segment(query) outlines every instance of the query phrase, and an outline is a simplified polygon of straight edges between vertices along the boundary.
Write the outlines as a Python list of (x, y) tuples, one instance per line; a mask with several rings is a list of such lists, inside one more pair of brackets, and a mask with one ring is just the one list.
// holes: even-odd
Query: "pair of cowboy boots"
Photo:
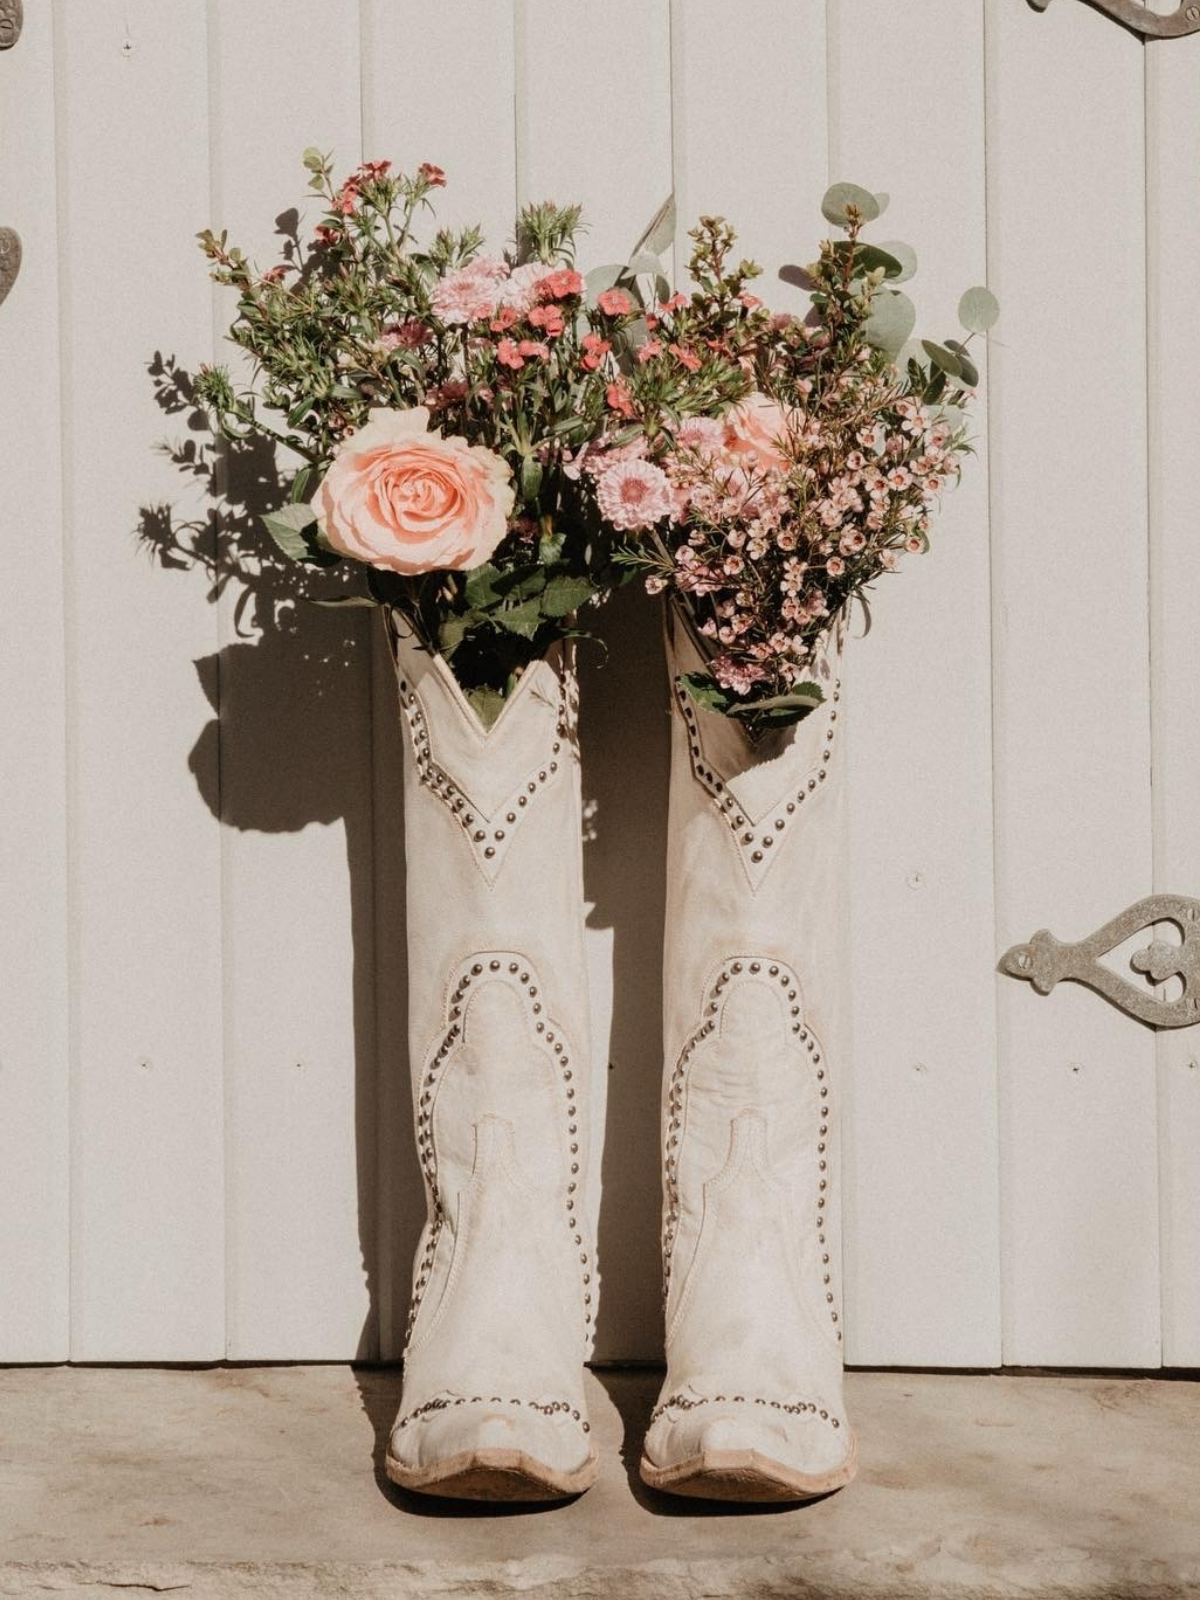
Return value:
[[(575, 679), (568, 645), (528, 668), (493, 726), (483, 729), (443, 660), (419, 650), (393, 617), (389, 622), (404, 727), (411, 1054), (416, 1133), (429, 1210), (416, 1257), (400, 1407), (386, 1458), (389, 1477), (410, 1490), (459, 1497), (537, 1501), (573, 1495), (589, 1487), (599, 1471), (582, 1388), (600, 1290), (595, 1258), (598, 1175), (588, 1136), (591, 1102)], [(679, 621), (668, 628), (673, 690), (665, 988), (663, 1249), (668, 1371), (644, 1443), (640, 1473), (648, 1484), (674, 1493), (735, 1500), (798, 1500), (842, 1486), (855, 1472), (855, 1446), (843, 1407), (840, 1309), (830, 1211), (836, 1174), (831, 1072), (821, 1041), (839, 990), (839, 869), (836, 852), (838, 686), (831, 672), (825, 704), (804, 721), (752, 744), (735, 721), (697, 708), (677, 677), (704, 664)]]

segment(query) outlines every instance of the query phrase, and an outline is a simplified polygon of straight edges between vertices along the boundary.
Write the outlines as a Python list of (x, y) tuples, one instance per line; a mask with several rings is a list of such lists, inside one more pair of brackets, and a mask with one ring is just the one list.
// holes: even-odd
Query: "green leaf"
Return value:
[(674, 194), (670, 194), (651, 220), (629, 254), (635, 258), (641, 250), (658, 257), (673, 244), (676, 230), (676, 210)]
[(858, 212), (858, 219), (863, 222), (874, 221), (881, 213), (881, 207), (872, 193), (854, 184), (839, 183), (830, 187), (824, 196), (821, 205), (822, 213), (828, 221), (838, 226), (848, 227), (850, 223), (850, 208)]
[(439, 647), (443, 655), (449, 658), (457, 648), (475, 621), (471, 614), (451, 614), (442, 621), (438, 630)]
[(533, 456), (526, 456), (522, 458), (520, 477), (520, 488), (522, 497), (526, 504), (535, 505), (542, 485), (543, 471), (541, 464)]
[(881, 242), (877, 248), (891, 257), (900, 264), (901, 270), (899, 276), (894, 276), (891, 281), (899, 283), (910, 280), (917, 271), (917, 256), (912, 247), (902, 241), (893, 240)]
[(560, 559), (565, 543), (565, 533), (556, 528), (550, 534), (541, 536), (538, 542), (538, 561), (544, 567), (552, 566)]
[(786, 712), (797, 711), (802, 715), (822, 704), (825, 698), (824, 693), (817, 683), (809, 681), (795, 686), (788, 693), (750, 702), (740, 702), (730, 707), (729, 714), (735, 716), (752, 716), (768, 712)]
[(662, 264), (659, 256), (641, 250), (633, 256), (627, 264), (625, 270), (626, 274), (630, 276), (636, 276), (640, 274), (646, 274), (657, 277), (662, 271)]
[(545, 617), (558, 618), (566, 615), (582, 606), (594, 593), (593, 584), (585, 577), (565, 574), (553, 577), (547, 583), (541, 601), (540, 610)]
[(496, 581), (502, 576), (498, 568), (490, 563), (486, 563), (468, 572), (464, 587), (464, 595), (469, 605), (478, 609), (485, 609), (496, 604), (501, 597), (496, 587)]
[(895, 358), (911, 335), (916, 321), (916, 310), (910, 299), (901, 291), (886, 291), (876, 294), (872, 301), (871, 313), (864, 326), (864, 334), (869, 344)]
[(958, 379), (962, 378), (962, 367), (960, 359), (950, 350), (932, 341), (923, 339), (920, 344), (933, 365), (949, 376)]
[(466, 690), (465, 696), (477, 715), (482, 726), (486, 729), (494, 724), (505, 704), (505, 697), (498, 690), (486, 685), (479, 685)]
[(315, 147), (308, 147), (303, 151), (302, 162), (304, 167), (308, 170), (314, 172), (320, 172), (324, 165), (324, 158), (320, 150)]
[(980, 374), (965, 345), (955, 339), (946, 339), (946, 346), (957, 355), (962, 370), (961, 374), (962, 382), (973, 389), (980, 383)]
[(678, 680), (693, 700), (704, 709), (723, 714), (729, 705), (729, 696), (708, 673), (680, 673)]
[(959, 320), (968, 331), (980, 334), (986, 334), (997, 320), (1000, 313), (999, 303), (994, 294), (984, 286), (969, 288), (960, 299), (958, 310)]
[(604, 265), (594, 268), (585, 275), (585, 284), (588, 298), (593, 299), (600, 293), (615, 286), (626, 274), (627, 268), (624, 263)]
[(308, 504), (289, 504), (274, 512), (262, 514), (261, 521), (280, 550), (292, 560), (319, 566), (333, 566), (341, 559), (338, 555), (320, 545), (317, 539), (317, 517)]
[(380, 603), (368, 595), (345, 595), (339, 596), (313, 599), (311, 603), (318, 606), (327, 607), (366, 607), (374, 609)]
[(533, 639), (542, 620), (540, 605), (537, 600), (527, 600), (515, 606), (492, 613), (492, 620), (505, 629), (527, 639)]
[(904, 272), (901, 261), (881, 247), (870, 244), (858, 243), (855, 248), (854, 262), (857, 271), (871, 272), (882, 268), (887, 279), (898, 281)]

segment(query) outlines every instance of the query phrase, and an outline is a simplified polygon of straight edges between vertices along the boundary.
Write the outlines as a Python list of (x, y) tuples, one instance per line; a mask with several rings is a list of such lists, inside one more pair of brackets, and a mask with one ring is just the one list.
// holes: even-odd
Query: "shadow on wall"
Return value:
[[(209, 602), (224, 599), (232, 638), (216, 653), (194, 663), (214, 716), (200, 731), (188, 763), (205, 802), (228, 829), (292, 833), (314, 823), (344, 823), (351, 909), (357, 1203), (369, 1312), (357, 1346), (359, 1360), (396, 1359), (406, 1314), (411, 1263), (424, 1213), (408, 1087), (405, 989), (406, 945), (400, 731), (390, 665), (375, 618), (367, 609), (314, 607), (306, 596), (337, 593), (338, 575), (309, 573), (280, 555), (258, 519), (286, 497), (272, 450), (259, 441), (215, 441), (194, 404), (190, 374), (158, 354), (149, 369), (159, 407), (186, 427), (186, 437), (162, 447), (204, 500), (199, 518), (181, 522), (168, 505), (142, 508), (138, 536), (164, 569), (201, 569), (210, 579)], [(659, 1352), (659, 1117), (662, 916), (668, 747), (663, 657), (654, 610), (627, 590), (606, 606), (593, 643), (581, 646), (581, 732), (585, 813), (585, 883), (591, 928), (612, 930), (614, 988), (600, 1236), (603, 1287), (595, 1352), (600, 1359), (655, 1357)]]

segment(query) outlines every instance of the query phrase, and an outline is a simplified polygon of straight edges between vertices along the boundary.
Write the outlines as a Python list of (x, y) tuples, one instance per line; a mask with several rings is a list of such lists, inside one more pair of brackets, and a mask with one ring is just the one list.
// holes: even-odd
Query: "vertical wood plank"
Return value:
[[(592, 1207), (606, 1194), (598, 1215), (601, 1297), (594, 1356), (600, 1360), (657, 1357), (661, 1352), (659, 1096), (661, 1067), (661, 951), (667, 755), (661, 636), (655, 608), (640, 593), (620, 594), (592, 624), (603, 645), (581, 643), (581, 725), (587, 829), (584, 884), (590, 905), (587, 940), (594, 1029), (593, 1149), (604, 1156), (590, 1163)], [(667, 0), (611, 0), (605, 10), (604, 33), (621, 41), (619, 72), (581, 70), (573, 81), (568, 115), (559, 96), (547, 92), (565, 61), (584, 63), (594, 49), (596, 18), (587, 6), (545, 0), (517, 0), (517, 172), (519, 199), (582, 203), (586, 230), (579, 243), (582, 269), (628, 258), (637, 239), (672, 189), (670, 12)]]
[(69, 1240), (65, 678), (62, 602), (61, 472), (54, 62), (51, 13), (43, 6), (28, 14), (19, 49), (0, 55), (0, 225), (16, 229), (23, 243), (23, 269), (0, 312), (0, 450), (16, 581), (0, 635), (0, 747), (6, 752), (0, 786), (5, 825), (0, 837), (0, 964), (5, 997), (0, 1024), (0, 1362), (63, 1360), (68, 1352)]
[[(369, 617), (317, 608), (296, 595), (321, 588), (276, 557), (254, 514), (278, 502), (263, 457), (232, 454), (224, 484), (224, 572), (231, 580), (221, 597), (220, 805), (223, 833), (226, 981), (228, 1355), (235, 1359), (345, 1359), (375, 1353), (375, 1064)], [(210, 8), (212, 163), (211, 222), (264, 266), (281, 258), (288, 228), (307, 238), (305, 146), (333, 152), (339, 176), (360, 160), (359, 30), (354, 8), (333, 9), (319, 0), (264, 0), (253, 7), (217, 0)], [(238, 354), (221, 340), (236, 309), (233, 291), (219, 291), (216, 333), (221, 361)], [(255, 598), (255, 624), (239, 609), (247, 592)], [(264, 92), (284, 82), (288, 93)]]
[[(994, 1365), (1001, 1359), (992, 828), (986, 413), (981, 403), (974, 417), (977, 451), (936, 519), (932, 552), (908, 566), (898, 587), (886, 579), (875, 587), (871, 638), (851, 641), (847, 654), (854, 1080), (848, 1141), (855, 1180), (847, 1196), (846, 1320), (849, 1360), (869, 1364)], [(869, 237), (903, 239), (915, 247), (920, 265), (913, 285), (921, 333), (938, 339), (957, 330), (957, 298), (986, 273), (982, 6), (935, 0), (923, 7), (919, 25), (888, 0), (861, 0), (852, 17), (831, 7), (831, 177), (890, 192), (891, 203)]]
[[(438, 223), (454, 227), (478, 221), (496, 251), (511, 239), (515, 215), (514, 32), (510, 5), (429, 8), (411, 0), (362, 0), (362, 150), (367, 159), (387, 158), (408, 171), (426, 159), (444, 168), (449, 185), (436, 195)], [(425, 1211), (413, 1133), (406, 1041), (404, 881), (399, 721), (394, 676), (378, 637), (374, 643), (373, 706), (376, 1013), (379, 1047), (378, 1149), (378, 1284), (379, 1350), (384, 1360), (400, 1355), (410, 1289), (412, 1256)]]
[[(1195, 685), (1200, 679), (1200, 570), (1196, 563), (1194, 463), (1200, 420), (1196, 373), (1200, 368), (1200, 295), (1196, 293), (1200, 240), (1200, 36), (1146, 50), (1147, 98), (1149, 429), (1155, 848), (1155, 888), (1200, 896), (1200, 836), (1194, 800), (1200, 786), (1200, 743), (1196, 738)], [(1169, 1366), (1200, 1366), (1200, 1050), (1195, 1029), (1162, 1032), (1158, 1041), (1162, 1270), (1163, 1362)]]
[(204, 1360), (224, 1354), (223, 1304), (221, 963), (218, 826), (196, 786), (216, 783), (207, 753), (194, 779), (188, 757), (209, 710), (193, 663), (214, 647), (217, 625), (200, 574), (164, 574), (138, 547), (140, 508), (171, 500), (182, 515), (199, 508), (158, 448), (171, 426), (156, 406), (147, 370), (156, 350), (174, 350), (188, 367), (212, 354), (211, 296), (191, 237), (206, 206), (208, 179), (205, 16), (199, 8), (168, 14), (148, 0), (112, 8), (64, 0), (55, 7), (64, 341), (65, 522), (67, 533), (68, 714), (72, 764), (70, 913), (75, 950), (75, 1067), (72, 1107), (72, 1356), (84, 1360)]
[[(989, 278), (1003, 305), (1003, 329), (991, 353), (998, 945), (1001, 950), (1045, 926), (1066, 938), (1082, 937), (1146, 891), (1152, 879), (1147, 581), (1143, 46), (1104, 16), (1082, 6), (1053, 7), (1044, 14), (988, 0), (988, 104)], [(1066, 984), (1047, 998), (1010, 979), (1000, 987), (1002, 1172), (1006, 1363), (1143, 1366), (1159, 1361), (1159, 1273), (1154, 1042), (1145, 1029), (1077, 986)], [(1086, 311), (1066, 315), (1070, 286), (1086, 282)]]

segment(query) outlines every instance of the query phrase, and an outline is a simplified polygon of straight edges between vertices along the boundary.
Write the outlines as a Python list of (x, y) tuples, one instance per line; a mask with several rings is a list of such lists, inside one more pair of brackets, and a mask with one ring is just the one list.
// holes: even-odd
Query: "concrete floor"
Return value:
[(639, 1442), (659, 1381), (654, 1372), (603, 1372), (590, 1379), (593, 1425), (606, 1468), (597, 1487), (573, 1503), (550, 1509), (487, 1508), (405, 1496), (384, 1481), (379, 1460), (400, 1391), (398, 1372), (326, 1366), (198, 1370), (46, 1368), (0, 1370), (0, 1596), (90, 1600), (106, 1590), (182, 1593), (190, 1600), (232, 1596), (298, 1597), (564, 1597), (612, 1600), (745, 1596), (775, 1600), (899, 1600), (903, 1597), (1146, 1600), (1200, 1595), (1200, 1383), (1152, 1379), (851, 1373), (848, 1400), (860, 1436), (861, 1476), (842, 1493), (799, 1509), (710, 1508), (653, 1494), (635, 1476)]

